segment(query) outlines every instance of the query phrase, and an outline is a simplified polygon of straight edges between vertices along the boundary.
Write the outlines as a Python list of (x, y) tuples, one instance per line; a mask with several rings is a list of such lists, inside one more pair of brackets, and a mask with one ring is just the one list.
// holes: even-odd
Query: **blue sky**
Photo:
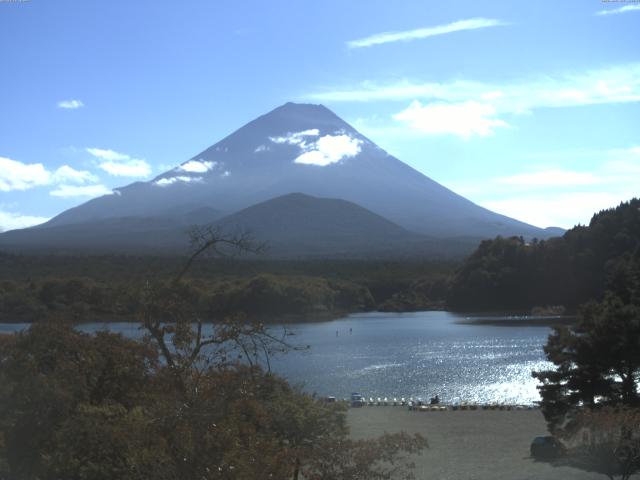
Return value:
[(40, 222), (66, 209), (133, 181), (146, 180), (184, 161), (252, 119), (287, 101), (323, 103), (387, 151), (439, 182), (483, 206), (540, 226), (568, 226), (588, 222), (593, 212), (638, 195), (640, 182), (640, 3), (591, 0), (510, 2), (455, 1), (332, 1), (314, 2), (274, 1), (91, 1), (0, 0), (0, 228), (7, 230)]

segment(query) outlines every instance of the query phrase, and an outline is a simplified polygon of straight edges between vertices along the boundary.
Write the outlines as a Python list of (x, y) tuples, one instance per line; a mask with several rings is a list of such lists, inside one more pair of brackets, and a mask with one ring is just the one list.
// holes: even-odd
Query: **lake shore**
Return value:
[(491, 410), (428, 412), (413, 412), (404, 407), (365, 407), (349, 409), (347, 417), (353, 439), (371, 438), (382, 434), (404, 431), (411, 434), (419, 433), (427, 438), (430, 447), (420, 455), (412, 458), (416, 465), (415, 473), (416, 479), (443, 480), (529, 480), (537, 479), (556, 480), (596, 480), (604, 477), (566, 466), (556, 467), (548, 463), (536, 461), (530, 457), (529, 446), (535, 436), (548, 435), (544, 419), (540, 410), (495, 411)]
[[(427, 312), (443, 312), (453, 314), (461, 317), (454, 323), (471, 325), (504, 326), (514, 327), (523, 326), (538, 326), (571, 325), (576, 323), (578, 316), (571, 315), (555, 316), (516, 314), (498, 312), (491, 314), (468, 313), (466, 317), (464, 312), (433, 307), (428, 309), (418, 310), (409, 309), (396, 311), (378, 310), (346, 310), (342, 309), (313, 311), (302, 313), (271, 314), (251, 317), (247, 320), (260, 322), (268, 325), (279, 324), (300, 324), (320, 322), (328, 322), (341, 319), (351, 315), (381, 314), (388, 315), (398, 314), (397, 315)], [(126, 314), (121, 315), (103, 314), (105, 315), (90, 314), (81, 322), (72, 322), (79, 325), (97, 323), (134, 323), (138, 322), (138, 316)], [(14, 316), (8, 318), (0, 316), (0, 324), (30, 324), (39, 322), (28, 318), (22, 318)], [(215, 319), (205, 319), (204, 324), (215, 323)]]
[(567, 326), (576, 324), (578, 317), (574, 316), (507, 316), (495, 317), (491, 316), (487, 317), (477, 316), (470, 317), (458, 320), (456, 323), (463, 324), (485, 326), (492, 326), (515, 327), (523, 326), (542, 327)]
[[(324, 311), (295, 314), (294, 313), (273, 315), (255, 316), (251, 317), (248, 321), (260, 322), (269, 325), (276, 325), (298, 324), (333, 321), (344, 317), (354, 313), (367, 313), (362, 311), (332, 310)], [(126, 323), (138, 323), (140, 318), (136, 315), (99, 315), (93, 314), (86, 317), (86, 319), (80, 322), (71, 322), (78, 325), (101, 323), (107, 324)], [(16, 318), (15, 316), (10, 318), (4, 318), (0, 317), (0, 325), (28, 325), (38, 323), (30, 318)], [(215, 319), (205, 319), (202, 323), (207, 324), (217, 323)]]

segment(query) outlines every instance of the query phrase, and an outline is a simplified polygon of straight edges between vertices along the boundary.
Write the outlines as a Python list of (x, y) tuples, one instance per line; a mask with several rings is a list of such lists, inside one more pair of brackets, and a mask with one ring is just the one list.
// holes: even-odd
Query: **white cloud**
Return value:
[(82, 186), (62, 184), (50, 192), (50, 195), (63, 198), (78, 197), (95, 197), (113, 194), (111, 190), (105, 186), (100, 184), (92, 185), (86, 185)]
[(472, 101), (491, 104), (498, 113), (523, 113), (540, 108), (552, 108), (571, 107), (598, 104), (640, 102), (640, 63), (631, 63), (594, 70), (535, 77), (503, 84), (492, 84), (467, 80), (461, 80), (439, 83), (434, 82), (418, 83), (405, 80), (386, 85), (369, 82), (365, 82), (354, 88), (312, 93), (308, 97), (315, 100), (357, 102), (379, 101), (426, 100), (432, 102), (461, 103)]
[(51, 174), (41, 163), (27, 164), (4, 157), (0, 157), (0, 191), (6, 192), (16, 190), (25, 190), (36, 187), (51, 184)]
[(109, 149), (87, 148), (86, 151), (100, 160), (98, 167), (113, 176), (132, 177), (146, 177), (150, 175), (152, 170), (150, 165), (143, 159), (139, 159), (133, 158), (126, 154), (120, 153)]
[(553, 187), (563, 187), (589, 185), (595, 185), (603, 183), (604, 179), (592, 173), (557, 169), (548, 169), (534, 172), (496, 178), (494, 181), (499, 184), (520, 187), (542, 187), (546, 188)]
[(56, 170), (52, 175), (53, 183), (66, 183), (64, 182), (82, 184), (88, 182), (98, 182), (98, 177), (87, 171), (79, 171), (67, 165), (63, 165)]
[(287, 135), (279, 137), (269, 137), (272, 142), (278, 144), (286, 144), (298, 146), (301, 152), (300, 155), (295, 158), (294, 163), (309, 165), (324, 166), (339, 162), (340, 160), (357, 155), (360, 151), (361, 140), (352, 137), (346, 134), (342, 131), (334, 132), (337, 135), (325, 135), (320, 137), (319, 129), (309, 129), (304, 131), (289, 133)]
[(640, 183), (640, 146), (605, 150), (548, 152), (541, 155), (544, 159), (555, 158), (576, 161), (587, 158), (590, 164), (596, 158), (602, 159), (599, 164), (587, 171), (562, 168), (542, 168), (512, 175), (486, 179), (475, 179), (472, 183), (448, 185), (455, 191), (485, 207), (498, 212), (541, 227), (558, 226), (569, 228), (578, 223), (587, 224), (594, 212), (612, 207), (637, 195)]
[(77, 109), (83, 107), (84, 107), (84, 105), (82, 101), (74, 99), (70, 100), (66, 100), (60, 101), (57, 104), (58, 108), (67, 109)]
[(326, 135), (321, 137), (313, 144), (307, 147), (304, 152), (295, 159), (294, 163), (309, 165), (326, 166), (338, 162), (344, 158), (353, 157), (357, 155), (360, 151), (360, 145), (362, 141), (344, 134), (338, 135)]
[(263, 152), (271, 150), (269, 149), (271, 148), (265, 145), (259, 145), (259, 146), (255, 148), (254, 153), (259, 153)]
[(193, 182), (200, 182), (204, 179), (202, 177), (180, 176), (176, 176), (172, 177), (166, 177), (161, 179), (154, 182), (154, 184), (160, 187), (164, 187), (180, 182), (188, 183)]
[(353, 48), (359, 48), (388, 43), (403, 41), (409, 41), (466, 30), (473, 30), (483, 28), (507, 25), (508, 24), (499, 20), (482, 18), (473, 18), (458, 21), (447, 24), (405, 31), (393, 32), (386, 32), (347, 42), (348, 47)]
[(99, 178), (87, 171), (81, 170), (77, 170), (67, 165), (63, 165), (54, 171), (50, 171), (44, 167), (41, 163), (27, 164), (7, 158), (0, 157), (0, 191), (6, 192), (20, 190), (25, 190), (37, 187), (53, 185), (60, 185), (57, 189), (51, 192), (52, 195), (59, 196), (72, 196), (62, 194), (70, 191), (76, 188), (91, 188), (89, 187), (73, 187), (66, 184), (83, 184), (89, 182), (97, 182)]
[[(95, 185), (77, 186), (89, 182), (95, 182), (99, 179), (90, 172), (76, 169), (68, 165), (64, 165), (53, 171), (48, 170), (42, 163), (27, 164), (0, 156), (0, 192), (6, 192), (31, 189), (32, 188), (56, 185), (55, 189), (50, 191), (50, 195), (61, 197), (82, 196), (96, 196), (112, 192), (102, 185)], [(0, 231), (27, 227), (45, 222), (48, 218), (3, 211), (0, 207)]]
[(305, 137), (314, 137), (319, 135), (319, 129), (311, 129), (307, 130), (293, 133), (289, 133), (284, 136), (276, 137), (268, 137), (272, 142), (278, 144), (282, 144), (299, 145), (304, 146), (306, 141)]
[(18, 213), (4, 211), (0, 209), (0, 232), (18, 229), (25, 228), (43, 223), (49, 220), (49, 218), (45, 217), (26, 215), (22, 215)]
[(205, 161), (195, 160), (191, 160), (187, 162), (176, 168), (176, 170), (180, 170), (191, 173), (204, 173), (212, 169), (216, 166), (217, 162)]
[(593, 214), (601, 210), (617, 206), (621, 202), (630, 200), (633, 196), (630, 192), (554, 192), (554, 193), (519, 195), (511, 198), (478, 202), (484, 207), (494, 211), (526, 222), (540, 227), (557, 226), (565, 228), (571, 228), (577, 223), (588, 224)]
[(86, 151), (95, 157), (103, 160), (114, 161), (129, 160), (130, 156), (125, 154), (119, 153), (109, 149), (91, 148), (87, 148)]
[(148, 177), (151, 173), (151, 167), (146, 161), (139, 159), (132, 159), (125, 162), (116, 162), (110, 161), (102, 162), (97, 166), (112, 176), (131, 177)]
[(603, 104), (615, 104), (640, 102), (640, 63), (631, 63), (594, 70), (528, 78), (501, 84), (464, 80), (438, 83), (434, 82), (420, 83), (404, 80), (390, 84), (362, 83), (358, 87), (314, 93), (307, 97), (314, 100), (338, 102), (401, 101), (412, 101), (406, 108), (392, 117), (397, 121), (409, 124), (417, 131), (429, 134), (456, 134), (468, 139), (471, 135), (487, 135), (494, 132), (496, 128), (509, 126), (504, 116), (529, 114), (538, 109), (574, 107)]
[(493, 134), (495, 129), (501, 127), (508, 127), (507, 123), (495, 117), (496, 111), (492, 105), (473, 101), (449, 104), (445, 103), (435, 103), (423, 105), (417, 99), (404, 110), (392, 116), (395, 120), (406, 123), (412, 128), (427, 134), (451, 134), (460, 136), (467, 139), (474, 135), (485, 136)]
[(605, 16), (615, 14), (620, 14), (632, 11), (640, 11), (640, 5), (627, 5), (618, 8), (601, 10), (596, 12), (595, 15), (601, 16)]

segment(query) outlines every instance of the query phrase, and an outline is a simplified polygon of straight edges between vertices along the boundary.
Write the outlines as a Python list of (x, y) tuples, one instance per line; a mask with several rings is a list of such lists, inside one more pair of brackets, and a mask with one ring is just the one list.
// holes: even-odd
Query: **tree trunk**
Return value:
[(296, 457), (295, 463), (295, 467), (293, 476), (293, 480), (297, 480), (299, 479), (300, 465), (300, 461), (299, 457)]

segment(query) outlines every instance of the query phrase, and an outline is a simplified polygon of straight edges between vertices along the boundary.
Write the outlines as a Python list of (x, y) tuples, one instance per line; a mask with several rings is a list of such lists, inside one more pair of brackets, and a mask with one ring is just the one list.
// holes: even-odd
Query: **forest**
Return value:
[[(205, 258), (192, 268), (185, 280), (203, 318), (214, 320), (230, 314), (239, 314), (266, 322), (287, 320), (298, 321), (308, 319), (331, 318), (355, 311), (423, 309), (439, 307), (444, 303), (447, 279), (455, 267), (453, 263), (429, 261), (355, 261), (339, 260), (273, 261), (237, 258)], [(64, 318), (76, 321), (108, 321), (132, 319), (139, 306), (142, 291), (149, 282), (166, 281), (182, 267), (185, 257), (103, 256), (44, 256), (0, 254), (0, 322), (30, 322), (48, 318)]]
[(500, 237), (482, 242), (476, 251), (464, 261), (451, 278), (447, 295), (447, 306), (457, 310), (530, 310), (536, 307), (563, 306), (568, 312), (575, 311), (582, 304), (590, 300), (601, 300), (606, 290), (619, 291), (630, 283), (629, 279), (640, 273), (640, 199), (633, 199), (614, 208), (602, 211), (593, 216), (588, 226), (577, 225), (562, 236), (543, 241), (527, 241), (520, 237), (504, 238)]
[[(474, 253), (460, 263), (422, 259), (411, 262), (406, 260), (264, 260), (253, 258), (204, 258), (190, 270), (185, 280), (201, 317), (211, 321), (230, 315), (240, 315), (265, 322), (334, 318), (347, 313), (372, 310), (403, 311), (446, 309), (463, 311), (576, 312), (579, 306), (589, 300), (601, 300), (606, 290), (619, 291), (640, 271), (640, 200), (633, 199), (615, 208), (595, 213), (588, 226), (577, 225), (562, 236), (545, 240), (500, 237), (482, 242)], [(131, 320), (138, 309), (142, 291), (149, 282), (164, 282), (182, 268), (185, 257), (169, 257), (110, 255), (92, 256), (25, 255), (0, 253), (0, 322), (30, 322), (50, 318), (63, 318), (74, 321), (100, 321)]]

